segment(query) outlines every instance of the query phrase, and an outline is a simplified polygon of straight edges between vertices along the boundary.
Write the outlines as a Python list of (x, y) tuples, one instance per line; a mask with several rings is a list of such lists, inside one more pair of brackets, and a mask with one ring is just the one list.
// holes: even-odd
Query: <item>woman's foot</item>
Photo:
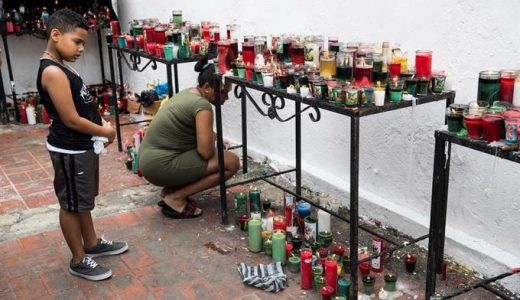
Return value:
[(166, 216), (175, 219), (187, 219), (196, 218), (202, 216), (203, 212), (200, 208), (197, 208), (195, 202), (187, 202), (180, 208), (177, 206), (172, 206), (165, 202), (162, 207), (161, 212)]

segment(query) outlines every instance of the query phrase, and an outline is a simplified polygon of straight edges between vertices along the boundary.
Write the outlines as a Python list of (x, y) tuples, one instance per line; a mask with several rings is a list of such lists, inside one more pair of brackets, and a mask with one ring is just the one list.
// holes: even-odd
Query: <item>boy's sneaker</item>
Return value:
[(117, 255), (122, 253), (128, 250), (128, 244), (125, 242), (115, 242), (107, 240), (102, 237), (98, 241), (97, 245), (90, 249), (85, 249), (85, 255), (92, 257), (96, 257), (112, 255)]
[(85, 256), (79, 264), (75, 265), (71, 261), (69, 266), (69, 270), (71, 274), (90, 280), (95, 281), (103, 280), (108, 278), (112, 276), (112, 271), (109, 269), (99, 265), (94, 261), (91, 257)]

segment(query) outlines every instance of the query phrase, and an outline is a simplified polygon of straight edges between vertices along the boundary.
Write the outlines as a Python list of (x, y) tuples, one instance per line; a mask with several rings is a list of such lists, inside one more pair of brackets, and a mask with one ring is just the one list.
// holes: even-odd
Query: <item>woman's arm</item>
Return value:
[(208, 160), (213, 157), (215, 150), (215, 146), (214, 142), (215, 140), (215, 136), (213, 130), (213, 115), (211, 111), (207, 110), (201, 110), (195, 115), (196, 127), (197, 151), (204, 159)]

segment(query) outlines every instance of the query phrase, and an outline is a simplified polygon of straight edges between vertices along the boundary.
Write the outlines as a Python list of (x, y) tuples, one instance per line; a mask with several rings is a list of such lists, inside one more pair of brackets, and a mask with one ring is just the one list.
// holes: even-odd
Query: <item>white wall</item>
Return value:
[[(9, 35), (7, 39), (8, 43), (15, 85), (18, 96), (23, 93), (29, 91), (36, 91), (36, 80), (39, 64), (39, 60), (47, 45), (47, 41), (28, 35), (17, 36)], [(96, 31), (89, 33), (84, 54), (78, 61), (71, 65), (79, 72), (86, 84), (99, 84), (102, 80), (97, 38)], [(2, 51), (2, 63), (1, 70), (4, 83), (4, 89), (7, 95), (11, 95), (11, 91), (4, 44), (0, 43)], [(105, 55), (104, 57), (106, 78), (109, 79), (108, 61), (105, 50)], [(107, 48), (104, 42), (104, 37), (102, 37), (103, 49)]]
[[(142, 1), (130, 0), (120, 3), (119, 10), (123, 25), (133, 18), (156, 17), (164, 21), (168, 19), (172, 9), (182, 9), (184, 18), (195, 21), (210, 20), (220, 22), (222, 32), (226, 23), (240, 24), (240, 34), (276, 34), (287, 33), (337, 35), (341, 41), (398, 42), (407, 51), (412, 62), (415, 49), (430, 49), (434, 51), (433, 68), (448, 70), (451, 87), (457, 91), (456, 102), (463, 103), (475, 100), (478, 72), (487, 69), (520, 69), (518, 54), (520, 43), (517, 32), (520, 1), (453, 1), (449, 0), (429, 1), (339, 1), (317, 2), (288, 0), (240, 1), (236, 0), (204, 1), (179, 0), (172, 4), (157, 0)], [(417, 236), (428, 232), (433, 165), (434, 131), (443, 125), (443, 102), (439, 102), (365, 118), (361, 120), (360, 165), (360, 214), (378, 219), (385, 224)], [(450, 182), (447, 237), (447, 254), (487, 275), (502, 273), (507, 267), (520, 266), (520, 249), (517, 245), (520, 235), (517, 221), (520, 205), (518, 198), (519, 166), (499, 159), (454, 146)], [(305, 116), (303, 126), (303, 166), (311, 181), (321, 189), (327, 188), (348, 204), (349, 176), (349, 142), (350, 120), (324, 111), (321, 122), (314, 124)], [(276, 160), (279, 165), (292, 164), (294, 152), (293, 123), (283, 124), (260, 117), (250, 105), (248, 112), (249, 144), (251, 149)], [(240, 142), (240, 102), (230, 100), (224, 108), (224, 135)], [(125, 72), (126, 79), (138, 90), (142, 89), (147, 81), (158, 78), (165, 79), (164, 68), (154, 72), (135, 73)], [(191, 64), (180, 66), (181, 89), (193, 85), (196, 77)], [(519, 281), (517, 276), (504, 281), (510, 288), (520, 293)]]

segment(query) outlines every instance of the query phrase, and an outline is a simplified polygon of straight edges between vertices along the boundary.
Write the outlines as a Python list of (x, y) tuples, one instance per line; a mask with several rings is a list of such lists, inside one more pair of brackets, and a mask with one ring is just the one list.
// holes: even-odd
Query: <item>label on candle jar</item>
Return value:
[[(372, 246), (373, 252), (374, 254), (378, 254), (382, 252), (383, 246), (384, 243), (382, 239), (375, 237), (374, 237), (372, 241)], [(372, 270), (375, 272), (382, 272), (383, 270), (383, 261), (380, 255), (378, 257), (371, 260)]]

